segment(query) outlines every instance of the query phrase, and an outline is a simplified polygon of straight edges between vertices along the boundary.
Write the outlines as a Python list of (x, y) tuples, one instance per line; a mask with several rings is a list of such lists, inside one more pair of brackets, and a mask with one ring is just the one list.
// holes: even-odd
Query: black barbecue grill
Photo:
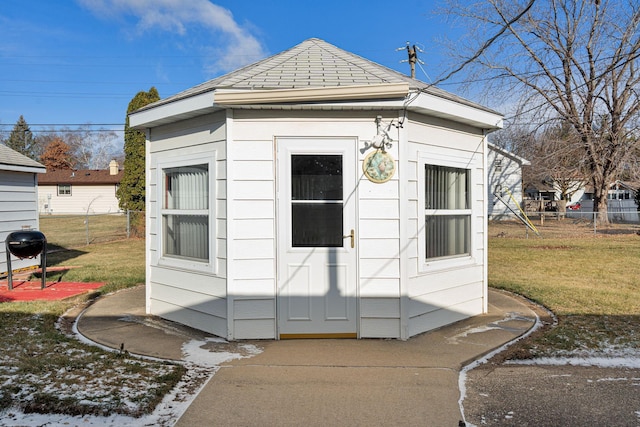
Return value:
[(13, 282), (11, 262), (11, 254), (20, 259), (33, 258), (41, 254), (41, 258), (42, 280), (41, 289), (45, 289), (46, 279), (46, 237), (42, 232), (34, 230), (23, 230), (10, 233), (5, 240), (8, 275), (8, 289), (13, 290)]

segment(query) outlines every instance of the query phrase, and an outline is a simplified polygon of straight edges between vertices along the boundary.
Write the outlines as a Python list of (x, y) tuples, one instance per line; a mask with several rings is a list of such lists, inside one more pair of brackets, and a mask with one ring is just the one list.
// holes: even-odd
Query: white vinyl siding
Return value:
[(57, 185), (38, 185), (38, 209), (41, 214), (64, 215), (109, 214), (122, 213), (119, 207), (117, 198), (115, 192), (116, 184), (103, 184), (81, 185), (76, 184), (72, 186), (71, 195), (58, 195), (58, 189)]
[[(149, 133), (148, 232), (149, 243), (148, 304), (150, 312), (229, 339), (277, 339), (278, 265), (277, 233), (278, 195), (276, 191), (276, 144), (279, 136), (307, 138), (312, 143), (323, 138), (353, 138), (358, 154), (358, 172), (368, 151), (359, 151), (375, 132), (369, 112), (297, 112), (234, 110), (227, 113), (212, 114), (152, 129)], [(355, 243), (358, 254), (358, 333), (360, 338), (406, 338), (482, 312), (486, 289), (483, 277), (485, 186), (483, 135), (477, 128), (411, 114), (403, 129), (392, 130), (393, 146), (387, 150), (397, 160), (397, 173), (390, 181), (382, 184), (372, 183), (359, 173), (356, 189), (350, 197), (356, 197), (358, 216)], [(211, 235), (214, 271), (193, 270), (161, 263), (161, 202), (162, 168), (175, 167), (175, 161), (190, 156), (193, 166), (210, 160), (211, 226), (215, 233)], [(425, 163), (469, 170), (468, 205), (462, 211), (469, 217), (468, 251), (466, 255), (426, 261), (424, 182)], [(393, 117), (383, 117), (384, 122), (392, 121)]]
[[(408, 273), (409, 280), (407, 288), (408, 308), (408, 337), (475, 315), (483, 313), (487, 290), (485, 279), (484, 253), (486, 249), (484, 225), (486, 219), (484, 198), (486, 194), (486, 175), (484, 171), (484, 149), (483, 134), (476, 129), (436, 119), (411, 115), (409, 123), (405, 125), (409, 132), (410, 143), (407, 175), (408, 231)], [(468, 240), (469, 248), (468, 253), (457, 256), (449, 256), (427, 259), (425, 230), (427, 214), (432, 214), (443, 210), (426, 210), (425, 165), (438, 165), (442, 167), (469, 171), (467, 209), (452, 209), (447, 213), (468, 215), (469, 229)]]
[[(8, 233), (26, 228), (39, 229), (39, 219), (37, 207), (37, 174), (26, 172), (0, 171), (0, 240), (1, 244), (0, 257), (0, 273), (7, 272), (5, 241)], [(34, 259), (24, 259), (12, 258), (12, 270), (40, 265), (40, 255)]]
[(508, 203), (510, 208), (516, 211), (520, 208), (523, 200), (522, 165), (522, 161), (510, 156), (504, 154), (496, 149), (492, 149), (490, 144), (487, 156), (488, 171), (487, 192), (487, 203), (488, 217), (491, 219), (513, 219), (515, 215), (505, 204), (496, 197), (496, 194), (500, 195), (503, 200)]
[[(147, 142), (147, 261), (149, 265), (147, 271), (147, 309), (149, 313), (223, 337), (227, 336), (227, 256), (226, 161), (224, 114), (213, 114), (152, 129), (149, 133), (151, 141)], [(207, 164), (209, 177), (209, 262), (162, 257), (162, 183), (162, 168)]]

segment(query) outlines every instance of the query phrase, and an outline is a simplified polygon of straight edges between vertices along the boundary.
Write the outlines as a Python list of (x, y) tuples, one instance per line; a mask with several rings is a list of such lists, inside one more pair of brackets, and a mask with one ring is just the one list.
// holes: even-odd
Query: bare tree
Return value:
[(104, 169), (108, 167), (110, 161), (119, 155), (116, 145), (117, 139), (117, 134), (113, 131), (103, 129), (97, 130), (92, 130), (87, 127), (79, 127), (74, 134), (74, 140), (73, 144), (75, 156), (80, 164), (86, 169)]
[[(464, 61), (476, 56), (467, 71), (474, 71), (479, 74), (467, 74), (476, 78), (481, 74), (487, 78), (493, 96), (505, 95), (503, 108), (513, 102), (513, 94), (521, 94), (519, 107), (543, 127), (560, 122), (572, 127), (577, 137), (564, 142), (584, 155), (584, 168), (594, 189), (594, 209), (602, 214), (597, 217), (600, 222), (608, 222), (607, 209), (607, 188), (619, 175), (627, 157), (636, 144), (640, 103), (638, 94), (640, 79), (638, 69), (640, 54), (640, 5), (634, 0), (538, 0), (525, 14), (514, 20), (531, 2), (522, 0), (484, 0), (470, 8), (466, 2), (451, 0), (446, 11), (465, 22), (470, 30), (466, 42), (468, 53), (458, 59)], [(478, 43), (488, 40), (505, 27), (504, 32), (478, 56)]]
[(579, 137), (570, 125), (565, 124), (547, 128), (538, 138), (533, 148), (536, 152), (531, 157), (531, 176), (541, 181), (548, 181), (560, 194), (560, 200), (569, 201), (574, 193), (583, 188), (587, 181), (584, 174), (586, 160), (584, 154), (578, 147)]
[[(72, 154), (73, 162), (76, 168), (81, 169), (106, 169), (112, 159), (122, 159), (124, 154), (118, 144), (118, 137), (115, 131), (103, 129), (95, 130), (88, 125), (84, 125), (76, 128), (63, 127), (43, 132), (38, 138), (41, 144), (45, 146), (49, 145), (52, 141), (61, 140), (69, 146)], [(122, 160), (118, 162), (122, 165)]]

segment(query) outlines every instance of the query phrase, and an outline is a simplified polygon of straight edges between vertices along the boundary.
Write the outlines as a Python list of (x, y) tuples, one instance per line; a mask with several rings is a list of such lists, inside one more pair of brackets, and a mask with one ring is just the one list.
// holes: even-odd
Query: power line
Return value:
[[(32, 124), (28, 123), (29, 127), (33, 126), (44, 127), (44, 126), (69, 127), (75, 126), (79, 127), (86, 126), (90, 127), (101, 126), (124, 126), (124, 123), (98, 123), (96, 124), (92, 123), (72, 124), (60, 123), (56, 124), (56, 123)], [(0, 126), (14, 126), (14, 124), (8, 124), (0, 123)]]

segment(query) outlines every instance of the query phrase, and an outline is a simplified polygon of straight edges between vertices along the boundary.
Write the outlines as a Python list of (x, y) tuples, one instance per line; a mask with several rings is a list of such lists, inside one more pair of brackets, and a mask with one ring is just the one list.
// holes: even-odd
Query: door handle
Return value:
[(353, 229), (351, 229), (350, 234), (343, 236), (343, 238), (351, 237), (350, 238), (350, 244), (351, 248), (354, 248), (355, 246), (355, 230)]

